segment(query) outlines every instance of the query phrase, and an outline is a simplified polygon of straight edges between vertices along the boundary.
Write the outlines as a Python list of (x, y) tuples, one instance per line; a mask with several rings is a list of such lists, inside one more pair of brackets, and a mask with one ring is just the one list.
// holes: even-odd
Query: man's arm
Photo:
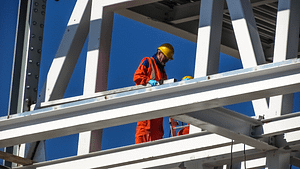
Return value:
[[(149, 64), (147, 59), (143, 59), (141, 63), (134, 74), (134, 78), (133, 79), (137, 86), (138, 85), (146, 85), (150, 79), (148, 76), (148, 71)], [(147, 66), (148, 64), (148, 67), (145, 66)]]

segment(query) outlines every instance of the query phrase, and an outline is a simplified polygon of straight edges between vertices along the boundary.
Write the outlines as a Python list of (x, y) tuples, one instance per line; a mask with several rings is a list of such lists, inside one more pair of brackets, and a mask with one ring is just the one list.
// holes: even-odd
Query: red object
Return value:
[(177, 135), (179, 135), (177, 136), (181, 135), (189, 134), (189, 126), (187, 127), (185, 127), (180, 130)]
[[(142, 121), (137, 122), (137, 125), (135, 139), (135, 144), (162, 139), (163, 135), (164, 135), (163, 124), (163, 117), (160, 118)], [(145, 85), (149, 82), (148, 81), (152, 79), (152, 76), (154, 76), (156, 81), (165, 80), (167, 79), (167, 76), (164, 70), (164, 73), (161, 72), (156, 64), (156, 63), (152, 56), (152, 62), (149, 57), (144, 57), (134, 75), (133, 81), (134, 80), (137, 86), (138, 85)], [(148, 61), (145, 62), (146, 58)]]

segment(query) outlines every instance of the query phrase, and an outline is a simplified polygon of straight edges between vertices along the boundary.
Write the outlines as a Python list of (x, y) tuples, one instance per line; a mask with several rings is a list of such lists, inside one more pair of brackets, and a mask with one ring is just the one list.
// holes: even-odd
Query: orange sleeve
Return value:
[(141, 62), (139, 66), (134, 74), (133, 80), (136, 84), (137, 85), (146, 85), (150, 79), (149, 78), (148, 72), (148, 68), (147, 68), (142, 64), (145, 59), (145, 57)]

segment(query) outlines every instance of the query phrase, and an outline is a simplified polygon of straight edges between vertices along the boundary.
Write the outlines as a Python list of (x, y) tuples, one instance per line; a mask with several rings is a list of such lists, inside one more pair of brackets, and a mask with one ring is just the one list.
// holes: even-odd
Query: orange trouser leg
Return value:
[(143, 143), (144, 142), (148, 142), (149, 140), (149, 134), (145, 134), (147, 135), (141, 135), (135, 136), (135, 144)]

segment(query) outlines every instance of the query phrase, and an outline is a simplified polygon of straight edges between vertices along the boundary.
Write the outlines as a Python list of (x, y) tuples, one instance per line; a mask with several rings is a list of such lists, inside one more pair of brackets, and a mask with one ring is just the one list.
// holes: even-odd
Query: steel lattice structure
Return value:
[[(42, 145), (42, 140), (79, 133), (78, 156), (36, 163), (22, 162), (28, 166), (15, 167), (20, 169), (73, 168), (150, 168), (163, 169), (167, 168), (210, 169), (229, 168), (230, 163), (235, 169), (244, 168), (244, 162), (250, 168), (289, 169), (290, 164), (300, 167), (300, 126), (299, 121), (300, 113), (292, 113), (294, 92), (300, 92), (300, 67), (299, 50), (300, 0), (147, 0), (77, 0), (58, 51), (49, 71), (43, 94), (37, 97), (37, 81), (39, 73), (38, 67), (40, 60), (41, 39), (43, 32), (44, 12), (35, 12), (46, 10), (46, 0), (20, 0), (20, 18), (33, 18), (30, 23), (19, 19), (18, 40), (26, 43), (17, 43), (15, 71), (11, 102), (11, 116), (0, 118), (0, 147), (7, 147), (32, 142), (27, 145), (29, 155), (25, 154), (25, 158), (33, 154), (30, 150), (38, 144)], [(129, 87), (106, 92), (111, 39), (114, 13), (119, 14), (183, 38), (197, 43), (194, 79), (180, 82), (170, 82), (157, 87), (139, 86)], [(162, 116), (169, 116), (192, 125), (191, 134), (178, 137), (174, 137), (147, 143), (122, 147), (99, 152), (101, 145), (95, 146), (102, 138), (101, 129), (148, 119), (158, 118)], [(84, 95), (71, 98), (62, 99), (87, 36), (89, 36), (84, 88)], [(242, 59), (243, 69), (218, 74), (219, 57), (220, 52)], [(252, 101), (256, 117), (249, 117), (221, 107), (246, 101)], [(151, 108), (147, 110), (142, 108), (146, 106)], [(44, 153), (41, 146), (39, 153)], [(34, 111), (29, 109), (35, 105)]]

